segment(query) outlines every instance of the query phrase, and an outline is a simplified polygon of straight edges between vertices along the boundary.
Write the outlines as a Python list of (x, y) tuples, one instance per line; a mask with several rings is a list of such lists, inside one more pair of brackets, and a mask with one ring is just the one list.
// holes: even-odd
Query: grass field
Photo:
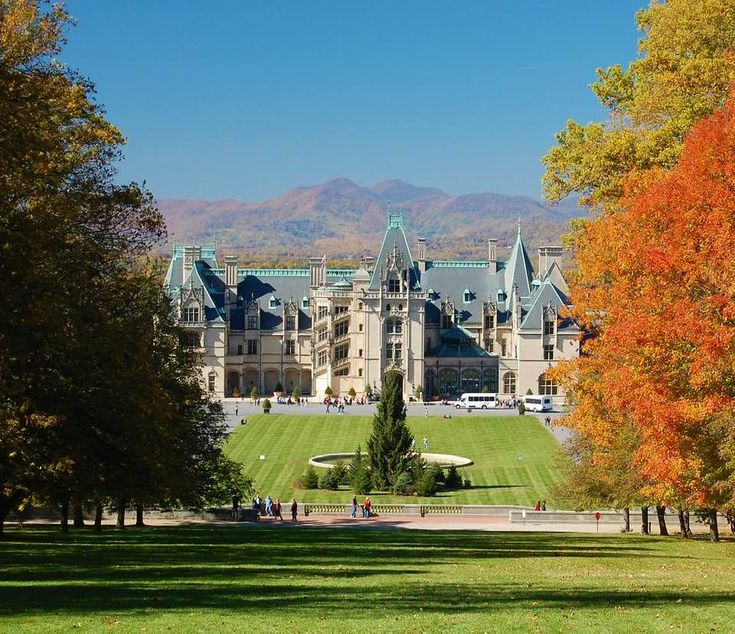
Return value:
[[(403, 498), (386, 494), (371, 495), (374, 503), (408, 501), (441, 504), (509, 504), (530, 505), (541, 499), (551, 500), (551, 487), (556, 478), (554, 464), (558, 449), (557, 442), (535, 417), (501, 416), (445, 419), (437, 417), (412, 417), (407, 421), (420, 447), (423, 437), (429, 438), (429, 452), (457, 454), (471, 458), (475, 464), (459, 471), (472, 481), (472, 488), (440, 493), (436, 498)], [(248, 417), (247, 425), (236, 429), (228, 441), (227, 452), (235, 459), (243, 463), (248, 474), (254, 478), (258, 490), (263, 497), (268, 494), (283, 501), (295, 496), (300, 502), (349, 502), (350, 491), (295, 490), (293, 484), (303, 472), (310, 457), (324, 452), (354, 451), (359, 443), (365, 451), (372, 424), (372, 416), (296, 415), (269, 414)]]
[(562, 534), (414, 531), (230, 525), (221, 527), (194, 527), (111, 530), (98, 536), (84, 529), (63, 537), (56, 527), (10, 529), (7, 541), (0, 543), (0, 632), (84, 631), (315, 632), (375, 631), (380, 632), (671, 632), (730, 632), (735, 622), (735, 569), (732, 562), (734, 544), (629, 535), (602, 536)]

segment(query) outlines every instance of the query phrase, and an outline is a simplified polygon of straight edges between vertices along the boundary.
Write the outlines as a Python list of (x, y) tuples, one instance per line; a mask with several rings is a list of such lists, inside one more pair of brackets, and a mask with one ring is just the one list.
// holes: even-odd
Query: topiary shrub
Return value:
[(281, 382), (277, 382), (276, 387), (275, 385), (274, 393), (283, 393), (283, 384), (282, 386)]
[(525, 415), (526, 409), (525, 404), (523, 401), (519, 401), (518, 406), (518, 414), (522, 416), (523, 415)]
[(533, 395), (533, 392), (531, 388), (528, 388), (526, 392), (526, 395)]
[(264, 399), (262, 403), (263, 411), (266, 415), (270, 412), (271, 408), (271, 404), (270, 400), (267, 398), (265, 399)]
[(324, 392), (326, 396), (331, 396), (333, 395), (333, 391), (331, 387), (329, 386), (327, 386)]
[(301, 397), (301, 393), (300, 389), (298, 387), (294, 388), (291, 396), (293, 401), (299, 402)]
[(353, 398), (357, 395), (356, 391), (354, 387), (350, 387), (349, 392), (348, 390), (348, 395)]
[(252, 400), (257, 400), (259, 397), (259, 392), (257, 388), (258, 387), (253, 387), (251, 391), (250, 396)]
[(305, 489), (314, 489), (318, 488), (318, 476), (315, 469), (310, 463), (306, 468), (299, 481), (300, 486)]
[(318, 479), (318, 489), (337, 490), (339, 485), (339, 479), (337, 474), (334, 469), (326, 469), (321, 475)]

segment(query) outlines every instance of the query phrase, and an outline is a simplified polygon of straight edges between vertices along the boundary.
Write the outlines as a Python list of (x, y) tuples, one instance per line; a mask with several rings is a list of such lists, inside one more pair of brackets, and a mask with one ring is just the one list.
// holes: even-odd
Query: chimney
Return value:
[(183, 276), (182, 281), (186, 281), (190, 274), (195, 261), (201, 259), (201, 247), (191, 245), (183, 246)]
[(237, 256), (228, 255), (224, 257), (225, 265), (225, 281), (227, 286), (231, 288), (237, 286), (237, 264), (238, 260)]
[(498, 239), (488, 239), (488, 264), (490, 272), (494, 273), (497, 272), (497, 247)]
[(312, 289), (320, 287), (325, 285), (326, 277), (326, 266), (325, 257), (321, 258), (317, 256), (312, 256), (309, 258), (310, 280), (310, 286)]
[(426, 271), (426, 238), (417, 238), (417, 260), (419, 271), (424, 272)]
[(562, 246), (542, 246), (538, 248), (539, 263), (538, 270), (539, 277), (543, 278), (554, 263), (561, 267), (561, 261), (564, 250)]

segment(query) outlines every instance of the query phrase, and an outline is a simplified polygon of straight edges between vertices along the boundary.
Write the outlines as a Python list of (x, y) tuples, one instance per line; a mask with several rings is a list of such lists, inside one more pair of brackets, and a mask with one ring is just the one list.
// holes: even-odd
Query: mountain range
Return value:
[(526, 196), (510, 196), (493, 193), (477, 193), (452, 196), (436, 188), (416, 186), (401, 180), (390, 180), (363, 187), (346, 178), (339, 178), (320, 185), (297, 187), (274, 199), (251, 203), (234, 200), (204, 201), (200, 200), (160, 199), (158, 205), (167, 222), (171, 241), (178, 243), (217, 243), (218, 252), (238, 253), (242, 264), (304, 266), (308, 256), (326, 254), (330, 261), (354, 264), (360, 255), (377, 255), (386, 225), (388, 207), (393, 214), (402, 211), (406, 233), (412, 245), (418, 236), (427, 238), (427, 258), (432, 259), (484, 259), (487, 255), (487, 238), (498, 238), (500, 250), (512, 246), (520, 218), (524, 239), (530, 251), (541, 244), (559, 244), (570, 219), (584, 214), (573, 199), (553, 206)]

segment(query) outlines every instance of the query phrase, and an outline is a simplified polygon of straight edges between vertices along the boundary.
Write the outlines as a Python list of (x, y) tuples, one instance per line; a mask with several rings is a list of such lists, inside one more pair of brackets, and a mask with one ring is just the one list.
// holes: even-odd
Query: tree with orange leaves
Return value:
[[(695, 126), (686, 139), (680, 161), (672, 171), (654, 170), (627, 176), (624, 195), (615, 211), (604, 211), (587, 223), (575, 237), (574, 250), (579, 267), (570, 283), (575, 319), (596, 335), (587, 344), (582, 358), (561, 364), (556, 373), (573, 393), (576, 407), (566, 422), (591, 443), (600, 459), (615, 442), (619, 415), (632, 423), (639, 442), (632, 460), (643, 476), (642, 494), (661, 503), (708, 509), (712, 537), (716, 539), (716, 508), (726, 509), (735, 503), (735, 470), (727, 452), (735, 442), (735, 208), (735, 93), (723, 107)], [(600, 415), (601, 410), (615, 412), (615, 417)]]

